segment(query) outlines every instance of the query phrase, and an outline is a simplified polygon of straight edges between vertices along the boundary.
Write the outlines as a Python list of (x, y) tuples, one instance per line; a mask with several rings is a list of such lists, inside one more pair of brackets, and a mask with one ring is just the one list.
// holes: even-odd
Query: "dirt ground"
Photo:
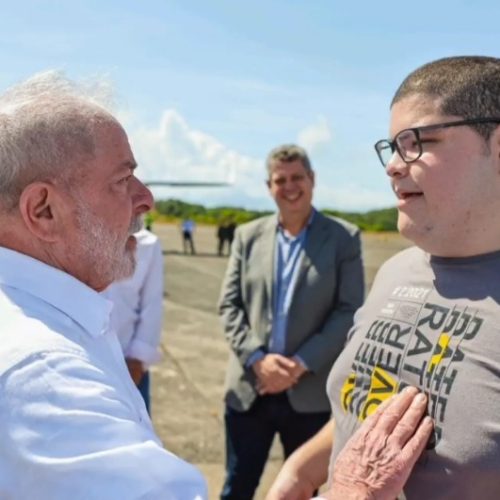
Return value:
[[(223, 397), (223, 387), (228, 349), (222, 333), (216, 308), (219, 292), (228, 258), (216, 256), (215, 227), (198, 227), (194, 238), (197, 252), (195, 256), (183, 254), (179, 228), (169, 225), (155, 225), (154, 230), (161, 240), (165, 259), (165, 310), (162, 345), (164, 360), (152, 369), (152, 414), (154, 425), (166, 448), (199, 467), (205, 475), (209, 485), (210, 499), (217, 499), (223, 480), (224, 466)], [(362, 239), (366, 281), (369, 287), (377, 270), (384, 260), (401, 249), (407, 247), (409, 243), (396, 234), (365, 234)], [(279, 468), (282, 460), (279, 446), (275, 443), (255, 500), (262, 499)]]

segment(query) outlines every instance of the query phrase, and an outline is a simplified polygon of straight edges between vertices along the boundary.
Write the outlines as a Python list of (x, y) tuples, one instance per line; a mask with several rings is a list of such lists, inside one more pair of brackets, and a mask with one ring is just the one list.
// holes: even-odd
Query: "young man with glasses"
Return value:
[[(414, 385), (428, 395), (428, 414), (434, 419), (435, 431), (404, 488), (405, 499), (450, 500), (496, 499), (500, 490), (500, 419), (498, 409), (500, 395), (500, 208), (500, 58), (470, 57), (447, 58), (430, 63), (411, 73), (398, 89), (391, 105), (391, 139), (378, 141), (375, 146), (397, 198), (399, 232), (417, 245), (391, 258), (380, 270), (365, 305), (358, 311), (345, 348), (332, 369), (327, 386), (334, 419), (318, 439), (309, 442), (297, 451), (285, 465), (268, 498), (305, 498), (326, 478), (328, 449), (332, 448), (330, 463), (335, 464), (340, 451), (357, 426), (385, 400), (408, 385)], [(357, 483), (359, 499), (370, 499), (381, 475), (391, 464), (390, 439), (371, 466), (371, 472), (365, 481)]]

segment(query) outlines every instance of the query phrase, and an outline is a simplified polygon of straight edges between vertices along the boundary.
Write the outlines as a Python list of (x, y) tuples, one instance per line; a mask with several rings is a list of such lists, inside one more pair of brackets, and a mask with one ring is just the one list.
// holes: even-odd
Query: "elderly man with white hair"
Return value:
[(143, 401), (130, 377), (117, 339), (108, 327), (111, 303), (98, 293), (115, 280), (129, 276), (134, 271), (136, 242), (132, 234), (140, 228), (140, 216), (152, 207), (152, 194), (134, 175), (136, 163), (123, 128), (111, 114), (62, 77), (49, 72), (34, 77), (7, 91), (0, 99), (0, 408), (2, 431), (0, 450), (0, 498), (49, 500), (88, 499), (206, 499), (206, 483), (196, 469), (165, 450), (155, 434)]

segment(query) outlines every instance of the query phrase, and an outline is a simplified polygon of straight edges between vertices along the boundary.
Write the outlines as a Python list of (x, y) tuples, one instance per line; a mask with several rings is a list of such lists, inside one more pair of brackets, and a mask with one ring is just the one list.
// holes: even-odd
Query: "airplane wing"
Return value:
[(215, 187), (234, 186), (236, 178), (236, 173), (234, 168), (230, 168), (226, 180), (216, 181), (193, 181), (185, 180), (187, 181), (177, 180), (157, 180), (141, 181), (147, 186), (155, 187), (156, 186), (184, 187)]
[(156, 181), (142, 181), (147, 186), (161, 186), (184, 187), (219, 187), (228, 186), (232, 185), (232, 182), (215, 182), (193, 181)]

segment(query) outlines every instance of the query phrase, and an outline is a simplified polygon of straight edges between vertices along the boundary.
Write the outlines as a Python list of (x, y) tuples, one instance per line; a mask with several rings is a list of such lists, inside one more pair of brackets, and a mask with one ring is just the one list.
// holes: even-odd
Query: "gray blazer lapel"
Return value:
[(318, 212), (316, 212), (312, 223), (308, 231), (304, 252), (301, 261), (296, 283), (294, 290), (294, 297), (306, 275), (308, 270), (316, 259), (329, 234), (327, 230), (327, 221), (324, 215)]
[(273, 302), (273, 294), (274, 268), (275, 242), (276, 238), (276, 231), (278, 219), (277, 214), (276, 216), (271, 217), (259, 236), (259, 254), (261, 258), (261, 267), (265, 284), (265, 287), (268, 299), (268, 306), (270, 314), (272, 316)]

